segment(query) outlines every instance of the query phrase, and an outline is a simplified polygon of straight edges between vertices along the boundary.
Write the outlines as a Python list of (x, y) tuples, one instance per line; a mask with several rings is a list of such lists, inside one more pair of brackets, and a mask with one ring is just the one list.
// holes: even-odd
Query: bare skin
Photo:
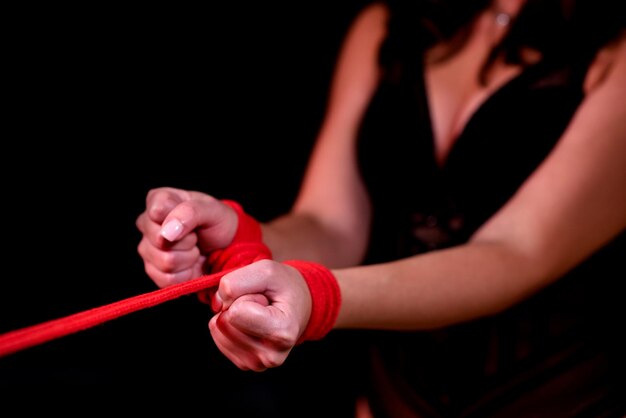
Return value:
[[(371, 213), (367, 192), (360, 179), (355, 154), (356, 130), (379, 79), (376, 60), (379, 45), (385, 35), (386, 9), (375, 4), (359, 15), (346, 39), (333, 82), (327, 114), (296, 202), (290, 213), (263, 226), (264, 239), (277, 260), (258, 262), (223, 277), (217, 294), (216, 313), (208, 325), (218, 348), (241, 369), (262, 370), (282, 364), (309, 321), (311, 302), (308, 290), (298, 271), (278, 262), (287, 259), (307, 259), (331, 266), (341, 289), (343, 303), (335, 327), (407, 330), (432, 329), (498, 313), (552, 283), (626, 228), (626, 108), (622, 92), (626, 91), (626, 39), (600, 52), (585, 81), (586, 97), (553, 151), (502, 209), (492, 216), (465, 245), (374, 266), (357, 266), (364, 256)], [(146, 210), (136, 221), (144, 236), (138, 248), (150, 277), (161, 287), (197, 276), (206, 250), (229, 244), (236, 228), (236, 217), (230, 208), (205, 194), (171, 189), (156, 189), (147, 197)], [(433, 111), (437, 159), (444, 161), (457, 135), (473, 112), (494, 91), (521, 69), (497, 63), (485, 87), (475, 82), (482, 59), (500, 33), (488, 11), (477, 21), (469, 43), (453, 59), (426, 67), (427, 88)], [(519, 7), (521, 2), (512, 0), (501, 7)], [(453, 79), (457, 85), (447, 89)]]

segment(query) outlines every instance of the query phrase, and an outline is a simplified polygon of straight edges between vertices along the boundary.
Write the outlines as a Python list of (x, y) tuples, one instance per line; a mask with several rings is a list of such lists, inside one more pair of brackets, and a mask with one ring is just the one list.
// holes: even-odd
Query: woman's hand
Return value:
[(136, 225), (143, 235), (138, 247), (138, 251), (144, 262), (145, 270), (148, 275), (159, 287), (163, 287), (195, 278), (205, 273), (204, 268), (207, 253), (211, 250), (227, 246), (232, 240), (237, 229), (237, 216), (232, 208), (207, 194), (171, 188), (151, 189), (146, 198), (146, 210), (137, 218)]
[(308, 287), (301, 274), (293, 267), (270, 260), (262, 260), (227, 274), (222, 278), (213, 303), (213, 309), (218, 313), (209, 321), (209, 329), (218, 348), (240, 369), (260, 371), (281, 365), (304, 331), (310, 318), (312, 303)]

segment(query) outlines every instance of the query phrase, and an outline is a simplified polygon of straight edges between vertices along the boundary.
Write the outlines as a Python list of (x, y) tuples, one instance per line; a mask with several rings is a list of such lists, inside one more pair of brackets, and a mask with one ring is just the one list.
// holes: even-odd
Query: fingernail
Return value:
[(220, 296), (219, 297), (219, 293), (215, 292), (214, 296), (212, 299), (212, 310), (217, 313), (221, 311), (223, 306), (223, 302)]
[(179, 238), (183, 230), (183, 225), (180, 221), (176, 219), (172, 219), (165, 224), (162, 228), (160, 234), (167, 240), (172, 242)]

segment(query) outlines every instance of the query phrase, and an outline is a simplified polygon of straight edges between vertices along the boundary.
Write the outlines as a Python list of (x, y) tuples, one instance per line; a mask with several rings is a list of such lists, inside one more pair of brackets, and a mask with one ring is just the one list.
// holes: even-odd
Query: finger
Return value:
[(174, 273), (166, 273), (158, 269), (151, 262), (144, 262), (144, 268), (147, 275), (154, 281), (157, 286), (161, 288), (180, 283), (202, 276), (202, 272), (198, 264), (195, 264), (192, 268)]
[(166, 217), (176, 206), (189, 198), (189, 194), (187, 191), (173, 188), (157, 188), (149, 191), (146, 198), (146, 212), (151, 220), (160, 224), (161, 224)]
[(224, 324), (220, 318), (222, 314), (216, 314), (209, 322), (209, 330), (214, 341), (219, 350), (232, 362), (239, 368), (243, 370), (247, 370), (262, 371), (266, 369), (261, 363), (256, 356), (255, 345), (251, 338), (237, 338), (235, 333), (230, 330), (228, 326)]
[(255, 363), (251, 364), (253, 370), (271, 368), (281, 365), (290, 350), (293, 346), (293, 344), (286, 347), (279, 347), (273, 344), (272, 341), (264, 338), (258, 338), (241, 331), (231, 323), (228, 316), (223, 313), (217, 319), (217, 326), (232, 342), (236, 343), (237, 347), (243, 349), (251, 354)]
[(155, 239), (162, 241), (163, 249), (176, 250), (181, 251), (190, 250), (197, 246), (198, 241), (198, 237), (195, 233), (191, 233), (186, 235), (180, 240), (175, 242), (171, 242), (165, 239), (159, 234), (155, 235)]
[(254, 303), (261, 306), (266, 307), (270, 305), (268, 298), (261, 294), (248, 294), (239, 298), (238, 300), (242, 302), (244, 301)]
[(287, 349), (277, 348), (268, 345), (266, 341), (246, 334), (240, 331), (229, 323), (226, 316), (222, 313), (215, 316), (214, 326), (217, 332), (215, 333), (214, 340), (220, 349), (223, 349), (230, 354), (230, 359), (237, 364), (242, 364), (247, 368), (256, 371), (261, 371), (281, 365), (286, 358), (291, 346)]
[[(222, 301), (217, 292), (217, 288), (212, 288), (205, 291), (207, 292), (210, 305), (214, 313), (217, 313), (223, 310), (223, 305)], [(264, 306), (270, 305), (270, 302), (265, 295), (259, 294), (252, 294), (248, 295), (244, 295), (239, 299), (244, 299), (252, 301)]]
[(233, 302), (238, 298), (247, 294), (265, 294), (269, 289), (270, 282), (269, 278), (274, 277), (281, 273), (285, 266), (279, 263), (268, 260), (262, 260), (254, 263), (231, 272), (223, 276), (218, 287), (218, 296), (224, 305), (223, 310), (228, 309)]
[(146, 231), (146, 223), (150, 221), (148, 216), (146, 212), (144, 210), (137, 218), (135, 222), (137, 228), (143, 235)]
[(198, 248), (194, 246), (189, 250), (162, 250), (153, 246), (148, 240), (142, 239), (138, 247), (138, 252), (143, 259), (152, 263), (160, 270), (167, 273), (173, 273), (190, 268), (198, 259), (201, 256)]
[(295, 318), (291, 319), (283, 312), (273, 306), (259, 303), (257, 298), (253, 298), (254, 295), (247, 295), (237, 299), (228, 310), (222, 313), (223, 318), (236, 329), (244, 334), (262, 339), (270, 343), (272, 347), (282, 350), (287, 350), (295, 345), (300, 334), (299, 321)]
[(216, 248), (223, 248), (231, 242), (237, 227), (237, 215), (233, 209), (213, 198), (207, 196), (203, 199), (196, 199), (182, 202), (169, 212), (163, 222), (160, 234), (169, 241), (177, 241), (194, 229), (198, 234), (202, 252), (206, 252)]
[(161, 234), (161, 225), (153, 221), (144, 212), (137, 220), (137, 227), (150, 242), (154, 246), (161, 249), (182, 250), (188, 250), (194, 247), (197, 243), (197, 235), (193, 233), (188, 234), (181, 238), (177, 241), (171, 242), (165, 239)]

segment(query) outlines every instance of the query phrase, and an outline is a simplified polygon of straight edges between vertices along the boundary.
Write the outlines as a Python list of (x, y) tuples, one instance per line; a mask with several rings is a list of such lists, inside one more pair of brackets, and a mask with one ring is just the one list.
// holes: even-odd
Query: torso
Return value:
[(501, 35), (494, 37), (494, 31), (499, 30), (493, 25), (490, 14), (486, 13), (477, 20), (464, 47), (454, 56), (442, 62), (429, 64), (427, 58), (424, 73), (435, 147), (437, 162), (442, 165), (454, 143), (470, 117), (493, 92), (522, 71), (521, 67), (497, 62), (494, 66), (486, 85), (482, 85), (478, 82), (480, 70), (495, 42)]
[[(491, 70), (486, 85), (481, 85), (478, 81), (480, 70), (494, 44), (499, 41), (504, 34), (503, 30), (493, 23), (492, 12), (486, 12), (479, 17), (463, 49), (446, 61), (429, 64), (427, 58), (424, 70), (424, 76), (434, 140), (436, 158), (439, 165), (443, 165), (451, 149), (470, 118), (476, 111), (494, 92), (521, 73), (523, 69), (521, 66), (507, 64), (501, 61), (496, 61)], [(609, 71), (616, 52), (614, 45), (609, 45), (600, 51), (588, 71), (584, 84), (585, 93), (588, 93), (600, 84), (604, 75)], [(528, 50), (526, 54), (528, 63), (537, 63), (541, 58), (535, 51)]]
[[(398, 80), (384, 80), (375, 95), (360, 131), (359, 146), (361, 169), (377, 211), (374, 216), (372, 244), (369, 262), (381, 262), (462, 243), (506, 202), (555, 145), (585, 94), (590, 92), (589, 79), (611, 63), (607, 57), (592, 64), (586, 80), (567, 64), (540, 61), (526, 69), (496, 63), (485, 86), (476, 81), (482, 63), (492, 44), (484, 32), (476, 31), (458, 55), (442, 63), (422, 65), (419, 75), (409, 71)], [(610, 323), (612, 302), (600, 306), (596, 302), (610, 296), (603, 292), (611, 286), (608, 266), (623, 271), (615, 255), (624, 248), (626, 237), (613, 245), (599, 267), (593, 259), (557, 285), (503, 315), (438, 331), (395, 336), (383, 334), (374, 356), (374, 364), (385, 364), (373, 381), (389, 383), (388, 388), (409, 404), (432, 403), (443, 411), (460, 411), (466, 408), (491, 408), (494, 400), (503, 404), (511, 393), (518, 395), (526, 383), (560, 391), (576, 391), (575, 379), (553, 385), (542, 378), (527, 381), (519, 377), (520, 368), (543, 377), (554, 372), (554, 359), (565, 362), (573, 376), (582, 376), (588, 363), (597, 375), (579, 381), (594, 384), (606, 381), (604, 350), (609, 343), (597, 339), (589, 324)], [(603, 285), (588, 286), (590, 280), (603, 281)], [(591, 271), (604, 272), (598, 277), (590, 276)]]

